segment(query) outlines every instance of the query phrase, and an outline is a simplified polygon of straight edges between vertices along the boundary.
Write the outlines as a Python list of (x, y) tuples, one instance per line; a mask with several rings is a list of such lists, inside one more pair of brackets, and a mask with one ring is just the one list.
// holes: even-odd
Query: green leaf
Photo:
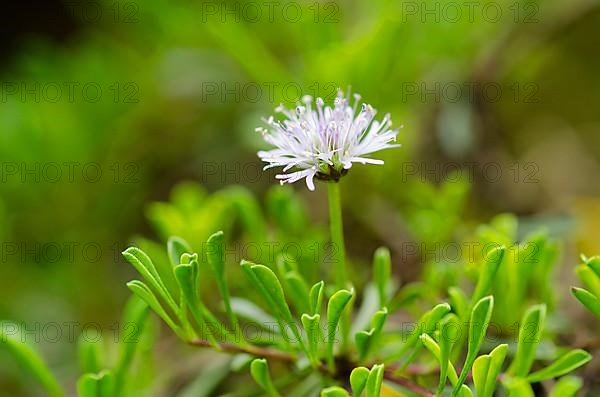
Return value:
[(368, 368), (364, 367), (357, 367), (352, 370), (350, 376), (350, 382), (352, 393), (354, 397), (359, 397), (362, 393), (366, 386), (367, 382), (370, 372)]
[(374, 333), (374, 329), (367, 331), (360, 331), (355, 334), (355, 341), (356, 345), (359, 355), (359, 361), (363, 361), (365, 357), (366, 357), (370, 347), (372, 338)]
[(387, 304), (388, 296), (388, 292), (391, 276), (391, 259), (389, 250), (383, 246), (375, 250), (373, 268), (373, 276), (375, 284), (377, 288), (379, 299), (379, 308), (383, 307)]
[(502, 366), (505, 360), (507, 354), (508, 348), (508, 344), (501, 344), (491, 351), (489, 355), (491, 359), (489, 366), (487, 378), (485, 386), (485, 391), (484, 396), (492, 397), (496, 388), (496, 384), (498, 376), (502, 370)]
[(352, 298), (353, 292), (343, 289), (336, 292), (329, 300), (327, 307), (327, 336), (326, 340), (327, 344), (326, 349), (327, 364), (333, 372), (334, 368), (334, 346), (337, 327), (341, 316), (344, 310)]
[(104, 370), (96, 374), (92, 373), (86, 373), (80, 377), (77, 383), (77, 389), (80, 397), (112, 397), (113, 393), (114, 379), (112, 374), (108, 370)]
[(256, 383), (271, 397), (278, 397), (279, 395), (272, 382), (269, 372), (268, 365), (266, 359), (254, 359), (251, 364), (251, 374)]
[[(440, 346), (437, 343), (432, 337), (426, 334), (420, 335), (420, 339), (423, 344), (434, 356), (440, 363), (441, 368), (442, 359)], [(446, 359), (447, 367), (447, 376), (453, 386), (457, 384), (458, 380), (458, 376), (454, 367), (450, 361)]]
[(535, 397), (532, 389), (529, 383), (525, 379), (521, 378), (509, 378), (503, 382), (503, 383), (508, 393), (508, 397)]
[(64, 397), (65, 394), (58, 382), (48, 367), (38, 353), (31, 347), (22, 341), (20, 330), (16, 324), (3, 321), (0, 325), (0, 345), (4, 345), (20, 364), (28, 370), (33, 376), (43, 387), (51, 397)]
[(114, 387), (112, 395), (116, 397), (121, 395), (123, 390), (124, 384), (128, 375), (128, 370), (131, 364), (140, 337), (143, 331), (149, 313), (149, 309), (148, 305), (135, 296), (132, 296), (127, 303), (123, 314), (121, 323), (123, 328), (123, 332), (119, 345), (119, 354), (114, 371)]
[[(200, 328), (203, 335), (205, 330), (208, 330), (206, 324), (206, 320), (203, 315), (202, 305), (197, 290), (198, 286), (194, 285), (193, 266), (192, 264), (181, 264), (174, 267), (174, 274), (178, 284), (182, 292), (183, 299)], [(211, 343), (212, 345), (216, 347), (216, 342), (211, 332), (206, 332), (207, 338)]]
[(564, 376), (557, 381), (554, 386), (550, 394), (550, 397), (576, 397), (577, 392), (582, 388), (583, 382), (581, 378), (574, 376)]
[(95, 373), (100, 371), (103, 367), (102, 360), (102, 338), (97, 341), (91, 341), (86, 338), (82, 332), (78, 340), (78, 355), (81, 373)]
[(467, 356), (457, 383), (453, 391), (453, 396), (457, 395), (469, 372), (475, 360), (485, 336), (492, 314), (494, 301), (492, 296), (488, 296), (476, 302), (471, 314), (469, 326), (469, 335)]
[(370, 324), (375, 313), (380, 309), (378, 293), (376, 287), (372, 282), (368, 282), (364, 287), (362, 291), (362, 298), (359, 309), (354, 315), (353, 318), (350, 331), (352, 335), (363, 330), (368, 330), (371, 328)]
[(529, 372), (535, 358), (537, 346), (539, 345), (545, 321), (546, 311), (546, 305), (542, 304), (530, 307), (525, 313), (522, 320), (519, 333), (517, 351), (514, 359), (508, 371), (508, 373), (516, 377), (525, 377)]
[(593, 357), (587, 352), (580, 349), (576, 349), (567, 353), (546, 368), (540, 370), (530, 374), (526, 379), (531, 383), (538, 382), (544, 380), (561, 376), (576, 369), (590, 361)]
[[(440, 396), (445, 387), (448, 371), (450, 356), (454, 343), (458, 340), (461, 329), (459, 320), (457, 316), (451, 313), (442, 320), (440, 325), (439, 346), (440, 354), (438, 358), (440, 365), (440, 374), (437, 392)], [(456, 378), (456, 373), (454, 375)]]
[(263, 265), (254, 264), (243, 260), (241, 265), (254, 283), (258, 286), (269, 306), (272, 308), (281, 328), (283, 336), (287, 341), (287, 337), (285, 330), (289, 327), (300, 345), (306, 351), (304, 344), (294, 321), (290, 310), (285, 298), (282, 286), (273, 271)]
[(224, 246), (224, 236), (222, 231), (219, 231), (210, 236), (207, 242), (207, 259), (215, 275), (218, 288), (224, 304), (227, 315), (236, 335), (241, 337), (242, 335), (238, 320), (232, 309), (230, 296), (226, 278), (225, 269)]
[(138, 237), (136, 240), (136, 245), (140, 251), (144, 252), (148, 258), (152, 258), (151, 262), (155, 269), (159, 279), (162, 281), (170, 295), (177, 298), (180, 294), (176, 281), (173, 274), (173, 267), (168, 252), (165, 252), (165, 248), (163, 244), (144, 238)]
[(320, 281), (313, 285), (310, 290), (309, 295), (310, 306), (311, 312), (309, 313), (316, 314), (320, 314), (323, 299), (324, 281)]
[(487, 396), (483, 393), (485, 393), (485, 387), (487, 379), (491, 357), (488, 355), (482, 355), (477, 358), (474, 363), (472, 368), (473, 380), (477, 397), (482, 397)]
[[(415, 327), (406, 338), (406, 342), (402, 345), (398, 351), (386, 359), (386, 361), (393, 361), (402, 358), (408, 350), (413, 347), (419, 342), (421, 334), (429, 334), (433, 332), (437, 324), (445, 315), (449, 313), (451, 309), (450, 305), (446, 303), (442, 303), (435, 306), (429, 311), (422, 315)], [(408, 365), (408, 360), (406, 360), (404, 365)]]
[(371, 321), (371, 329), (368, 331), (360, 331), (355, 334), (355, 338), (360, 361), (364, 361), (368, 355), (371, 348), (380, 334), (388, 314), (387, 308), (384, 307), (383, 309), (376, 312), (373, 317)]
[(173, 236), (168, 239), (167, 245), (167, 249), (171, 266), (174, 267), (180, 264), (181, 256), (185, 253), (191, 254), (192, 250), (187, 242), (183, 239), (179, 237)]
[(582, 304), (596, 316), (600, 317), (600, 300), (590, 292), (584, 289), (575, 287), (571, 287), (571, 291), (575, 298), (579, 300)]
[(130, 247), (121, 254), (132, 264), (144, 279), (162, 295), (164, 294), (165, 298), (170, 296), (157, 271), (153, 263), (146, 253), (136, 247)]
[(141, 281), (137, 280), (132, 280), (126, 284), (129, 289), (136, 295), (140, 298), (158, 315), (162, 318), (165, 322), (178, 336), (183, 337), (181, 329), (171, 318), (166, 312), (161, 305), (153, 293), (148, 286)]
[(599, 256), (595, 256), (591, 258), (589, 258), (585, 261), (587, 266), (591, 269), (592, 269), (598, 278), (600, 278), (600, 258)]
[(479, 276), (471, 301), (473, 304), (478, 301), (486, 294), (490, 291), (492, 283), (505, 255), (506, 248), (504, 246), (500, 246), (493, 249), (485, 255), (485, 260), (481, 270)]
[(469, 309), (469, 304), (466, 296), (464, 292), (460, 288), (456, 287), (448, 287), (448, 293), (453, 311), (457, 314), (459, 318), (466, 318), (467, 313)]
[(346, 390), (338, 386), (332, 386), (322, 390), (320, 394), (321, 397), (350, 397), (350, 396)]
[(295, 271), (290, 271), (284, 276), (285, 284), (287, 285), (290, 298), (294, 304), (299, 313), (306, 313), (310, 312), (310, 305), (309, 292), (308, 287), (306, 283), (299, 273)]
[(312, 315), (304, 314), (300, 317), (307, 336), (308, 344), (307, 342), (308, 354), (311, 362), (316, 369), (318, 367), (320, 362), (319, 357), (319, 343), (321, 340), (320, 315), (318, 314)]
[(471, 390), (468, 386), (463, 384), (460, 389), (460, 390), (458, 394), (459, 397), (473, 397), (473, 394)]
[(578, 277), (581, 281), (586, 290), (587, 290), (597, 297), (600, 296), (600, 278), (596, 274), (589, 266), (585, 265), (577, 266), (576, 272)]
[[(178, 306), (167, 289), (154, 265), (149, 257), (141, 249), (134, 247), (130, 247), (121, 254), (132, 264), (149, 285), (151, 287), (162, 297), (173, 312), (180, 320), (183, 326), (185, 322), (182, 317)], [(155, 309), (149, 304), (151, 308)]]
[(503, 344), (498, 346), (489, 354), (483, 355), (477, 358), (474, 363), (472, 373), (477, 397), (492, 397), (495, 389), (496, 381), (497, 377), (501, 370), (502, 365), (506, 356), (508, 345)]
[(384, 374), (384, 364), (376, 364), (371, 368), (366, 384), (366, 397), (379, 397)]

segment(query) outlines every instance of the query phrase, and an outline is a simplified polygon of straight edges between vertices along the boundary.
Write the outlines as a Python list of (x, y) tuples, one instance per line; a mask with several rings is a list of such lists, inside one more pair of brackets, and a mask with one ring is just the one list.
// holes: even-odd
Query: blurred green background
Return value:
[[(403, 243), (444, 240), (459, 228), (486, 221), (497, 212), (516, 212), (524, 231), (543, 225), (554, 235), (567, 239), (559, 273), (569, 282), (579, 253), (600, 254), (600, 112), (600, 4), (595, 1), (483, 1), (467, 7), (464, 2), (379, 1), (293, 1), (257, 2), (162, 0), (57, 1), (13, 3), (2, 8), (0, 86), (0, 318), (24, 324), (51, 364), (65, 380), (76, 378), (75, 342), (65, 334), (54, 344), (42, 335), (45, 323), (75, 323), (75, 336), (89, 323), (110, 332), (129, 293), (124, 284), (135, 273), (118, 255), (136, 234), (157, 240), (165, 238), (152, 227), (150, 203), (169, 200), (172, 189), (181, 181), (194, 181), (211, 193), (233, 184), (244, 185), (261, 200), (275, 183), (273, 171), (261, 173), (256, 151), (264, 146), (255, 129), (280, 101), (291, 107), (305, 93), (331, 101), (337, 89), (350, 87), (383, 114), (390, 111), (395, 125), (404, 124), (398, 139), (403, 148), (382, 153), (386, 166), (354, 167), (343, 182), (346, 232), (351, 257), (368, 261), (375, 246), (390, 245), (397, 273), (409, 281), (419, 277), (421, 260), (404, 260)], [(0, 351), (0, 395), (30, 395), (26, 380), (5, 353)], [(316, 225), (327, 223), (324, 189), (311, 194), (300, 182), (293, 188), (302, 196)], [(461, 183), (443, 183), (461, 166)]]

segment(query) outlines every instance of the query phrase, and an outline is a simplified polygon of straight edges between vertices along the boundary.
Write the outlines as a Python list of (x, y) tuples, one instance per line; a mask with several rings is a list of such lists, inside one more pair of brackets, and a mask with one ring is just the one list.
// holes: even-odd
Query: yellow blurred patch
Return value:
[(408, 397), (408, 395), (396, 390), (395, 390), (383, 383), (381, 388), (380, 397)]
[(578, 252), (583, 253), (588, 256), (600, 255), (600, 239), (597, 237), (600, 230), (600, 198), (592, 197), (581, 197), (576, 199), (574, 207), (574, 211), (577, 224), (576, 240)]

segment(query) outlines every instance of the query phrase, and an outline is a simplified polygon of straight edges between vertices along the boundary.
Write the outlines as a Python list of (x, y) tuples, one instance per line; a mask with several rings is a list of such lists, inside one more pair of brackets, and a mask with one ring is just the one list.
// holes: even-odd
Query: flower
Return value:
[(292, 183), (304, 178), (310, 191), (315, 190), (314, 178), (337, 181), (348, 172), (353, 163), (370, 164), (383, 164), (383, 160), (373, 159), (365, 156), (384, 149), (401, 146), (390, 142), (395, 142), (399, 128), (392, 131), (390, 115), (386, 114), (381, 121), (374, 120), (376, 110), (370, 105), (363, 103), (359, 112), (357, 110), (361, 97), (357, 94), (353, 94), (354, 100), (353, 106), (349, 104), (350, 93), (346, 96), (339, 90), (333, 106), (325, 106), (322, 98), (316, 98), (316, 108), (313, 107), (313, 98), (307, 95), (302, 98), (303, 107), (300, 102), (294, 111), (280, 105), (274, 111), (282, 114), (287, 118), (281, 122), (272, 116), (267, 119), (263, 119), (269, 128), (260, 127), (255, 130), (262, 133), (265, 141), (276, 147), (270, 150), (258, 152), (258, 156), (268, 164), (263, 168), (283, 167), (282, 173), (275, 176), (281, 184)]

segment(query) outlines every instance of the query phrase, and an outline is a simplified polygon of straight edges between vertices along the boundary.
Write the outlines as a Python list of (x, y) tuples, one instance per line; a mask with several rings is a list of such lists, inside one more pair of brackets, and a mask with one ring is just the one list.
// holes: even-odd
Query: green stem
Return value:
[(341, 199), (339, 183), (335, 182), (328, 182), (328, 191), (331, 241), (333, 245), (332, 250), (333, 253), (332, 258), (334, 262), (334, 270), (337, 289), (348, 288), (348, 278), (345, 261), (345, 248), (343, 232), (343, 227), (341, 205)]
[[(340, 187), (338, 182), (329, 181), (328, 186), (329, 216), (332, 247), (332, 257), (334, 264), (335, 281), (337, 289), (349, 289), (351, 288), (346, 267), (346, 257), (343, 230)], [(340, 324), (341, 330), (341, 351), (346, 352), (348, 348), (348, 343), (350, 331), (350, 315), (352, 311), (352, 301), (347, 306), (342, 316)]]

